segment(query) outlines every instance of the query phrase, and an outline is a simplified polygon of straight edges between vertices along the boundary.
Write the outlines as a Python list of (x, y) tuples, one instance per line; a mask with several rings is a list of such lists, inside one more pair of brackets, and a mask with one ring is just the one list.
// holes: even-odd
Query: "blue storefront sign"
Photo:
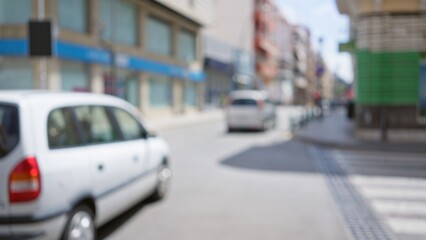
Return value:
[(57, 41), (55, 48), (56, 55), (60, 58), (71, 60), (79, 61), (89, 63), (110, 64), (111, 60), (111, 54), (105, 50), (100, 48), (90, 47), (61, 41)]
[(28, 55), (28, 44), (26, 39), (1, 39), (0, 42), (0, 55), (7, 56), (23, 56)]
[[(159, 62), (134, 56), (122, 54), (116, 54), (115, 61), (114, 59), (115, 65), (122, 68), (165, 75), (171, 77), (186, 79), (196, 82), (203, 82), (205, 77), (203, 72), (199, 71), (190, 71), (189, 69), (174, 65)], [(106, 65), (111, 65), (112, 60), (112, 54), (107, 50), (101, 48), (85, 46), (83, 45), (71, 43), (63, 41), (57, 41), (55, 44), (55, 55), (60, 58), (88, 63), (94, 63)], [(0, 55), (9, 56), (28, 56), (28, 41), (25, 39), (2, 39), (0, 42)]]

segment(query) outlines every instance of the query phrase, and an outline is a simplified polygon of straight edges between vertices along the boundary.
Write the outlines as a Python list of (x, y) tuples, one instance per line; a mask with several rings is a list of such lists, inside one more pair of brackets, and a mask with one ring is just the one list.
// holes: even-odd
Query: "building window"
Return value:
[(149, 98), (151, 107), (164, 107), (171, 106), (172, 100), (172, 87), (171, 82), (169, 78), (164, 76), (151, 75), (149, 78)]
[(83, 63), (73, 62), (61, 61), (61, 82), (62, 90), (67, 91), (82, 92), (86, 92), (90, 91), (89, 80), (89, 75), (87, 67)]
[(192, 62), (196, 60), (196, 39), (195, 34), (189, 31), (185, 30), (180, 30), (179, 35), (178, 42), (179, 40), (178, 55), (179, 59), (183, 60), (186, 62)]
[(0, 23), (5, 24), (23, 24), (27, 22), (31, 18), (32, 14), (32, 0), (0, 0)]
[(189, 106), (194, 106), (194, 108), (197, 104), (197, 83), (188, 81), (185, 84), (185, 104)]
[(147, 39), (147, 48), (150, 52), (162, 55), (171, 55), (171, 28), (170, 24), (158, 19), (153, 17), (149, 17), (147, 24), (147, 31), (145, 35)]
[(117, 41), (124, 44), (131, 45), (137, 45), (137, 15), (136, 6), (130, 2), (119, 1), (117, 8), (118, 13), (117, 20), (118, 21), (117, 25), (119, 26), (117, 29)]
[(30, 60), (24, 59), (8, 59), (4, 58), (0, 60), (0, 89), (33, 89), (33, 72), (32, 65)]
[(114, 27), (113, 19), (114, 11), (113, 13), (114, 8), (112, 7), (113, 3), (113, 0), (101, 0), (100, 3), (100, 17), (101, 23), (100, 23), (102, 39), (105, 40), (112, 41), (112, 31)]
[[(105, 40), (127, 45), (137, 45), (137, 6), (134, 4), (126, 1), (114, 0), (101, 0), (101, 9), (102, 33), (102, 38)], [(114, 24), (114, 19), (117, 21)]]
[(59, 10), (58, 11), (59, 24), (61, 27), (80, 32), (87, 32), (87, 1), (83, 0), (59, 0), (58, 3)]
[(129, 102), (135, 106), (139, 106), (140, 104), (140, 94), (139, 90), (140, 90), (139, 84), (139, 80), (137, 77), (133, 77), (126, 80), (125, 85), (126, 92), (125, 93), (125, 97), (124, 99)]
[(138, 74), (134, 72), (124, 71), (119, 71), (117, 75), (117, 83), (116, 96), (121, 98), (127, 101), (135, 106), (139, 106), (140, 104), (140, 91), (139, 93), (140, 86), (138, 76)]

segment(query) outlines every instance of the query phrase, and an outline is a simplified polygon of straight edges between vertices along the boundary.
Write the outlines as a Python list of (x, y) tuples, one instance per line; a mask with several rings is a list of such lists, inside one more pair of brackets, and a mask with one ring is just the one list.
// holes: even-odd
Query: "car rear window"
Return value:
[(239, 106), (254, 106), (258, 103), (253, 99), (235, 99), (232, 101), (232, 105)]
[(19, 117), (18, 108), (12, 105), (0, 103), (0, 158), (2, 158), (11, 152), (15, 148), (19, 141), (20, 132), (19, 123)]

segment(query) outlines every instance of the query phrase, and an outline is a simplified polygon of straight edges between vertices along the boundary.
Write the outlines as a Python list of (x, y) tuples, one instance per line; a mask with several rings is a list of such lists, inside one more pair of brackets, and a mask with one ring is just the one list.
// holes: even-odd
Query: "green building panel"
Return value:
[(419, 72), (420, 52), (373, 52), (366, 50), (357, 50), (357, 101), (363, 105), (412, 105), (417, 104), (418, 100), (420, 70)]

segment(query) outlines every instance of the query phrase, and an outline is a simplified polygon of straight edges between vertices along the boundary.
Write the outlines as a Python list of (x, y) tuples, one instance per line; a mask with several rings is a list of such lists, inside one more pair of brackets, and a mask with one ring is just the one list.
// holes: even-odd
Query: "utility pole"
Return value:
[(316, 69), (317, 89), (318, 93), (319, 91), (320, 96), (318, 100), (317, 104), (320, 110), (320, 116), (323, 117), (323, 88), (321, 80), (322, 77), (325, 69), (324, 68), (324, 60), (322, 56), (323, 44), (324, 40), (321, 36), (318, 40), (319, 46), (318, 57)]
[[(46, 57), (40, 57), (39, 60), (39, 67), (40, 67), (39, 71), (40, 85), (40, 89), (47, 89), (47, 61)], [(43, 20), (45, 19), (45, 0), (38, 0), (38, 20), (42, 21)]]
[(112, 95), (117, 95), (117, 83), (116, 62), (116, 58), (115, 47), (114, 45), (116, 41), (116, 30), (117, 22), (116, 5), (116, 1), (118, 0), (112, 0), (111, 3), (111, 7), (110, 11), (111, 17), (111, 26), (110, 47), (110, 54), (111, 58), (110, 67), (110, 76), (112, 87)]

